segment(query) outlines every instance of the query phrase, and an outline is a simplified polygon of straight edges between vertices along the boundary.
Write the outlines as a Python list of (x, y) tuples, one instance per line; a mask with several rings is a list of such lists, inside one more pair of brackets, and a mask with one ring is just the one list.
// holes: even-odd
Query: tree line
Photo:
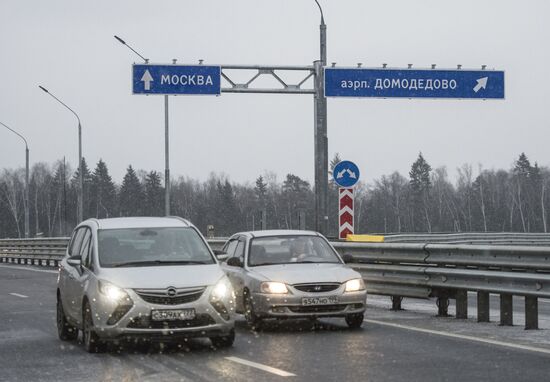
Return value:
[[(420, 152), (407, 177), (397, 172), (382, 177), (371, 184), (359, 183), (355, 192), (355, 224), (357, 233), (440, 232), (500, 232), (504, 231), (527, 232), (548, 232), (548, 215), (550, 171), (536, 163), (532, 164), (523, 152), (510, 169), (490, 170), (465, 165), (458, 169), (456, 180), (451, 182), (445, 167), (433, 169)], [(213, 173), (204, 181), (182, 177), (171, 179), (171, 214), (188, 218), (205, 234), (208, 225), (213, 225), (216, 236), (226, 236), (238, 231), (260, 229), (263, 225), (269, 229), (314, 229), (314, 191), (308, 181), (289, 173), (280, 181), (274, 173), (269, 172), (260, 176), (252, 183), (239, 184), (231, 181), (227, 176)], [(103, 218), (125, 216), (162, 216), (164, 212), (164, 180), (161, 172), (136, 170), (130, 164), (120, 184), (115, 183), (109, 173), (107, 164), (100, 159), (91, 171), (84, 158), (83, 165), (84, 218)], [(77, 195), (79, 172), (61, 160), (53, 164), (35, 163), (30, 172), (29, 197), (30, 225), (31, 236), (67, 236), (76, 224)], [(3, 169), (0, 175), (0, 237), (24, 237), (24, 169)], [(329, 187), (329, 236), (337, 237), (338, 187), (330, 180)], [(341, 160), (336, 153), (330, 165), (331, 170)]]

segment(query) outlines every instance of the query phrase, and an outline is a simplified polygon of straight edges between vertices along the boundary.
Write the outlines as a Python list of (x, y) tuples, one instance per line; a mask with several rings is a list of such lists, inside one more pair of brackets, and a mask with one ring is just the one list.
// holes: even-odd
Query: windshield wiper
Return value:
[(140, 266), (163, 265), (191, 265), (210, 264), (214, 264), (210, 262), (201, 261), (185, 260), (150, 260), (148, 261), (140, 261), (128, 262), (113, 264), (112, 267), (125, 267)]

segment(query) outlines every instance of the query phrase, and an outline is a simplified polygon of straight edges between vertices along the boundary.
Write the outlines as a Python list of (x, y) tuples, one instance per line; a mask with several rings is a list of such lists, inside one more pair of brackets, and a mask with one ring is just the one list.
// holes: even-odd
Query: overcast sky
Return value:
[[(313, 0), (153, 1), (0, 0), (0, 120), (23, 133), (30, 142), (31, 162), (52, 162), (64, 156), (77, 166), (77, 125), (74, 116), (37, 88), (41, 83), (78, 112), (83, 122), (83, 153), (92, 167), (101, 158), (106, 161), (115, 181), (120, 182), (129, 163), (139, 169), (164, 171), (164, 120), (163, 97), (131, 95), (131, 64), (140, 60), (112, 37), (116, 33), (154, 62), (169, 63), (176, 57), (179, 63), (234, 64), (309, 65), (319, 57), (318, 36), (319, 12)], [(462, 163), (508, 169), (519, 153), (525, 151), (531, 160), (549, 167), (550, 60), (550, 2), (544, 0), (468, 1), (416, 0), (371, 1), (359, 0), (321, 0), (328, 29), (328, 61), (343, 66), (379, 66), (405, 67), (410, 63), (419, 68), (437, 64), (439, 68), (479, 68), (483, 64), (506, 72), (506, 101), (354, 99), (328, 99), (329, 158), (338, 151), (342, 158), (357, 162), (367, 183), (397, 169), (405, 175), (421, 150), (432, 167), (447, 166), (451, 176)], [(205, 180), (210, 172), (226, 173), (234, 182), (251, 182), (265, 171), (274, 171), (281, 178), (289, 172), (313, 181), (313, 98), (309, 95), (250, 95), (225, 93), (218, 97), (170, 97), (171, 173)], [(24, 148), (17, 138), (0, 126), (0, 168), (24, 165)]]

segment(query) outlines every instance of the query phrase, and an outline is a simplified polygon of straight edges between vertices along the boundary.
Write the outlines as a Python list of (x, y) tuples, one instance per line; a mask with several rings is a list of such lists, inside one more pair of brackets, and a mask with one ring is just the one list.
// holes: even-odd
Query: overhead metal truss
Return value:
[[(316, 90), (313, 86), (302, 87), (307, 83), (309, 79), (315, 76), (315, 66), (284, 66), (232, 65), (223, 65), (221, 75), (230, 86), (228, 87), (222, 87), (221, 91), (227, 93), (260, 93), (283, 94), (315, 94)], [(254, 86), (258, 83), (255, 81), (262, 76), (268, 76), (274, 78), (281, 87), (271, 88), (259, 86)], [(250, 79), (245, 82), (237, 82), (229, 71), (239, 70), (252, 72)], [(287, 72), (294, 71), (303, 72), (304, 75), (302, 80), (298, 82), (291, 82), (284, 79), (285, 74), (280, 72)]]

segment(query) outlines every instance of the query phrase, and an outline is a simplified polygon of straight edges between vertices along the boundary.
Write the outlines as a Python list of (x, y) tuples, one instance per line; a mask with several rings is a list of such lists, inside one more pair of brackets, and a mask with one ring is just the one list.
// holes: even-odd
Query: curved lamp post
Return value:
[[(169, 153), (169, 102), (168, 95), (164, 95), (165, 122), (165, 215), (170, 217), (170, 191), (171, 185), (170, 176)], [(146, 58), (129, 45), (123, 39), (118, 36), (114, 35), (114, 38), (133, 52), (143, 60), (145, 64), (149, 64), (149, 59)]]
[(79, 173), (78, 200), (77, 217), (77, 224), (83, 220), (83, 179), (82, 156), (82, 133), (81, 122), (79, 117), (75, 111), (68, 106), (53, 94), (44, 87), (39, 85), (38, 87), (53, 98), (71, 112), (77, 118), (78, 124), (78, 137), (79, 167), (78, 165)]
[(25, 145), (26, 164), (25, 169), (25, 181), (24, 204), (24, 222), (25, 238), (29, 238), (30, 234), (29, 225), (29, 150), (27, 141), (24, 136), (19, 133), (5, 124), (1, 122), (0, 123), (2, 125), (15, 134), (24, 141)]

